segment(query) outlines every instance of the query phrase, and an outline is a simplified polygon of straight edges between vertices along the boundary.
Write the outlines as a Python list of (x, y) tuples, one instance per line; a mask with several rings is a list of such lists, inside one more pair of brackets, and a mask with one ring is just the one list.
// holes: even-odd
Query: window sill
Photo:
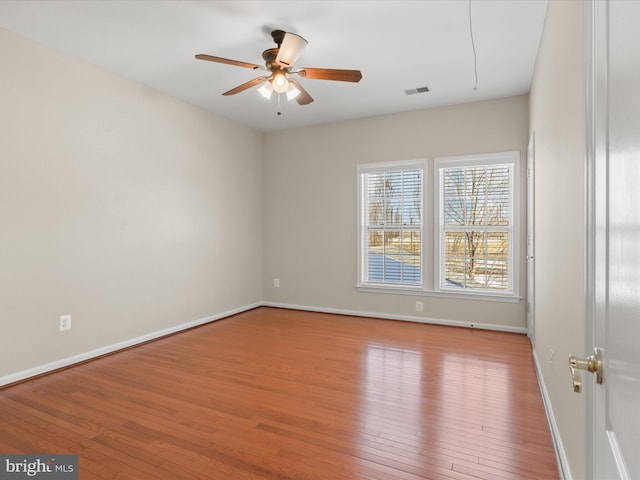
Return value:
[(432, 290), (428, 290), (418, 287), (395, 287), (386, 285), (382, 286), (366, 285), (356, 285), (356, 291), (365, 293), (391, 294), (445, 298), (484, 301), (488, 301), (508, 303), (519, 303), (523, 298), (517, 295), (499, 294), (491, 294), (484, 292), (480, 293), (468, 292), (456, 292)]

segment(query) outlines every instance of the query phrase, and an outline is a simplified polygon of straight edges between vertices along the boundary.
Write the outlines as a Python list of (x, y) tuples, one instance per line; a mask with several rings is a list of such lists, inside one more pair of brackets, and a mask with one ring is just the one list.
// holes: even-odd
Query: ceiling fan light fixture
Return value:
[(271, 85), (274, 91), (278, 93), (284, 93), (288, 91), (289, 85), (289, 81), (283, 73), (275, 73), (271, 81)]
[(268, 81), (263, 83), (263, 84), (259, 89), (258, 87), (258, 91), (265, 99), (269, 100), (271, 97), (273, 92), (273, 88), (270, 82)]
[(289, 82), (289, 87), (286, 92), (287, 96), (287, 100), (292, 100), (296, 98), (301, 93), (300, 91), (293, 83)]

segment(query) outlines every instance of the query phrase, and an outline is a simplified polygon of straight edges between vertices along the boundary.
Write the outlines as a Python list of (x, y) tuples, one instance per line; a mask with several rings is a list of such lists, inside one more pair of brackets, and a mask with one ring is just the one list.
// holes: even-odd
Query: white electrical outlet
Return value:
[(423, 312), (423, 302), (421, 301), (416, 301), (415, 308), (416, 312)]
[(61, 316), (60, 317), (59, 330), (62, 331), (70, 330), (71, 328), (71, 315), (63, 315)]
[(280, 286), (280, 282), (279, 278), (274, 278), (273, 281), (273, 285), (275, 288), (279, 288)]

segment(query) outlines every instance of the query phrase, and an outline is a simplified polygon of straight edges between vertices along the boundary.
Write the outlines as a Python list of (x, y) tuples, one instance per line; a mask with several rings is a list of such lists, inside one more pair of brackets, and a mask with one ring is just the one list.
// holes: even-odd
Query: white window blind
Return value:
[(359, 166), (360, 189), (360, 285), (383, 285), (421, 287), (423, 279), (422, 269), (423, 235), (423, 165), (414, 165), (396, 166)]
[(514, 248), (516, 233), (514, 226), (514, 182), (516, 159), (513, 153), (505, 159), (502, 154), (495, 158), (478, 158), (463, 160), (441, 160), (436, 164), (439, 181), (439, 290), (458, 290), (491, 292), (509, 294), (514, 294)]

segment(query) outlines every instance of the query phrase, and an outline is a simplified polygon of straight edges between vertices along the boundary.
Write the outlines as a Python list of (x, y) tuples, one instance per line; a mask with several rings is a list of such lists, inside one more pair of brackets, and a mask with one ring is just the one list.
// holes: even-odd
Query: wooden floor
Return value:
[(357, 479), (405, 480), (420, 479), (558, 479), (558, 470), (531, 359), (531, 349), (524, 335), (267, 308), (261, 308), (0, 391), (0, 453), (78, 453), (80, 480), (101, 479), (316, 479), (320, 480)]

